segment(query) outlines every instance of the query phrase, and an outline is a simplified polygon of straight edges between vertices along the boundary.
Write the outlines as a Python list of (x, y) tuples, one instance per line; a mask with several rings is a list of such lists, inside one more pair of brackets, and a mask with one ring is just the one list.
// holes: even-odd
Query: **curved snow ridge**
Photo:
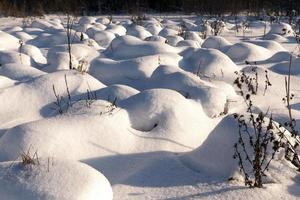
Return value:
[(184, 40), (184, 38), (180, 36), (176, 35), (169, 35), (165, 37), (166, 39), (166, 43), (172, 46), (176, 47), (176, 46), (179, 42)]
[(294, 33), (293, 29), (290, 24), (285, 23), (281, 22), (279, 23), (272, 23), (271, 28), (268, 34), (277, 34), (287, 36), (292, 36)]
[(131, 87), (126, 85), (114, 84), (115, 85), (110, 85), (106, 87), (96, 91), (93, 92), (95, 92), (98, 99), (106, 100), (111, 102), (114, 101), (118, 106), (118, 102), (126, 99), (130, 97), (139, 93), (139, 91)]
[(69, 199), (76, 200), (112, 200), (113, 196), (112, 189), (109, 182), (104, 175), (103, 175), (98, 171), (87, 165), (79, 162), (67, 160), (62, 160), (51, 157), (47, 158), (38, 158), (38, 160), (34, 160), (35, 164), (24, 164), (18, 161), (0, 162), (0, 195), (2, 199), (17, 200), (71, 200)]
[(236, 134), (237, 124), (235, 120), (232, 116), (228, 116), (223, 119), (209, 135), (202, 145), (193, 151), (187, 153), (181, 156), (182, 162), (191, 168), (195, 170), (215, 177), (228, 178), (238, 169), (237, 161), (232, 158), (234, 151), (233, 145), (238, 140), (238, 135)]
[(1, 65), (8, 64), (18, 64), (31, 65), (31, 58), (27, 55), (23, 53), (21, 53), (17, 51), (0, 51), (0, 57)]
[[(179, 142), (187, 146), (193, 148), (201, 143), (207, 137), (206, 133), (214, 126), (214, 121), (207, 116), (203, 110), (201, 104), (185, 98), (182, 95), (175, 91), (167, 89), (149, 89), (151, 90), (146, 90), (125, 100), (120, 102), (119, 105), (127, 111), (129, 115), (132, 127), (137, 130), (144, 132), (144, 136), (151, 138), (159, 137), (166, 140), (174, 141), (175, 144)], [(171, 143), (165, 145), (170, 145), (171, 149), (173, 144)], [(196, 130), (201, 130), (201, 134)], [(174, 148), (173, 150), (178, 151)]]
[(51, 156), (76, 160), (123, 153), (134, 153), (165, 150), (179, 152), (190, 150), (195, 148), (205, 140), (208, 134), (214, 127), (218, 120), (207, 117), (200, 104), (192, 100), (185, 99), (182, 95), (172, 90), (162, 89), (153, 89), (144, 91), (123, 100), (117, 101), (117, 107), (106, 101), (100, 100), (94, 101), (87, 105), (88, 102), (84, 100), (76, 103), (63, 115), (44, 119), (20, 125), (8, 130), (0, 139), (0, 161), (15, 160), (20, 154), (20, 152), (25, 151), (30, 148), (38, 151), (40, 156), (44, 157)]
[(239, 42), (241, 43), (237, 43), (230, 47), (226, 53), (234, 62), (254, 61), (260, 61), (265, 60), (269, 58), (273, 55), (271, 51), (261, 46), (256, 45), (251, 43), (245, 42)]
[(21, 40), (26, 43), (26, 41), (33, 39), (33, 37), (27, 33), (23, 31), (14, 31), (16, 32), (11, 32), (11, 36), (12, 35), (19, 39), (20, 40)]
[(17, 82), (17, 81), (11, 79), (11, 78), (1, 75), (0, 76), (0, 86), (1, 84), (0, 89), (1, 93), (2, 91), (3, 90), (8, 87), (14, 86)]
[(54, 85), (56, 94), (60, 97), (67, 97), (67, 87), (65, 81), (66, 76), (69, 93), (73, 96), (86, 93), (87, 89), (96, 90), (105, 87), (101, 82), (86, 74), (82, 74), (78, 72), (69, 70), (67, 71), (62, 71), (49, 74), (44, 74), (29, 80), (25, 82), (21, 82), (13, 86), (6, 88), (0, 93), (0, 97), (2, 104), (0, 108), (2, 114), (0, 118), (1, 123), (1, 127), (11, 127), (16, 125), (22, 123), (38, 119), (42, 117), (48, 116), (58, 112), (57, 107), (52, 103), (57, 101), (57, 100), (54, 94), (53, 87)]
[(101, 58), (93, 60), (89, 69), (89, 74), (90, 74), (98, 79), (102, 82), (106, 84), (126, 84), (131, 86), (139, 88), (139, 85), (145, 84), (145, 80), (150, 77), (153, 72), (160, 64), (164, 64), (177, 65), (182, 58), (182, 57), (176, 54), (170, 53), (163, 53), (159, 54), (139, 57), (125, 60), (121, 60), (117, 61), (107, 58)]
[(274, 53), (286, 51), (287, 53), (287, 50), (279, 43), (275, 41), (265, 40), (250, 40), (252, 41), (247, 41), (254, 44), (255, 44), (259, 46), (261, 46), (273, 52)]
[(154, 72), (149, 80), (149, 87), (154, 88), (165, 88), (174, 90), (180, 93), (184, 97), (188, 99), (192, 99), (198, 101), (202, 106), (206, 114), (210, 117), (216, 117), (220, 115), (225, 111), (226, 107), (226, 103), (229, 98), (234, 99), (236, 95), (234, 88), (230, 85), (224, 82), (218, 83), (216, 81), (210, 82), (202, 80), (197, 76), (191, 73), (184, 71), (177, 67), (169, 66), (160, 66)]
[(4, 32), (0, 30), (0, 49), (1, 51), (6, 50), (14, 50), (18, 49), (19, 45), (20, 47), (19, 39), (8, 33)]
[(50, 29), (59, 30), (63, 30), (64, 28), (62, 24), (58, 22), (53, 22), (52, 20), (52, 22), (48, 20), (39, 19), (35, 19), (34, 22), (33, 20), (30, 26), (33, 28), (37, 28), (45, 30)]
[(105, 53), (110, 57), (116, 59), (127, 59), (145, 56), (149, 55), (153, 55), (163, 53), (179, 53), (179, 49), (173, 47), (167, 44), (159, 42), (151, 41), (144, 41), (132, 36), (131, 37), (127, 36), (125, 37), (117, 38), (112, 41), (111, 46), (107, 49)]
[(97, 29), (96, 27), (92, 27), (87, 30), (87, 33), (89, 37), (94, 39), (101, 47), (107, 48), (110, 44), (112, 40), (116, 37), (115, 34), (109, 31)]
[[(210, 132), (206, 140), (196, 149), (186, 153), (180, 155), (180, 160), (188, 167), (196, 171), (200, 172), (216, 179), (228, 180), (228, 178), (232, 177), (236, 179), (242, 179), (238, 163), (238, 160), (232, 159), (235, 152), (234, 145), (239, 140), (238, 131), (238, 123), (234, 117), (229, 115), (222, 119), (218, 125)], [(283, 168), (282, 165), (286, 165), (283, 154), (284, 149), (281, 149), (275, 157), (270, 164), (270, 172), (266, 172), (268, 173), (269, 180), (273, 181), (275, 180), (277, 181), (282, 180), (286, 181), (295, 174), (294, 167), (291, 166)], [(245, 143), (245, 148), (249, 155), (249, 157), (253, 157), (253, 148), (249, 143)], [(244, 163), (244, 166), (247, 171), (253, 170), (249, 163)], [(248, 123), (249, 132), (251, 135), (254, 134), (253, 128)], [(285, 175), (290, 176), (288, 179)], [(295, 142), (291, 138), (292, 143)], [(290, 138), (290, 135), (286, 136)], [(267, 151), (271, 151), (270, 149)]]
[[(50, 72), (54, 72), (60, 70), (66, 70), (70, 68), (68, 46), (66, 45), (59, 45), (53, 47), (49, 49), (47, 55), (48, 65), (43, 68), (44, 71)], [(73, 44), (71, 49), (72, 67), (76, 69), (81, 68), (82, 68), (83, 71), (87, 71), (90, 65), (90, 62), (99, 55), (99, 52), (94, 48), (84, 44)]]
[(233, 43), (231, 43), (224, 38), (220, 36), (210, 36), (210, 37), (204, 40), (201, 47), (204, 48), (210, 48), (217, 49), (224, 52), (227, 51), (232, 44)]
[[(38, 33), (36, 37), (34, 39), (30, 40), (27, 41), (26, 44), (30, 44), (36, 46), (40, 48), (47, 48), (68, 43), (67, 37), (67, 33), (63, 29), (61, 30), (54, 30), (50, 33)], [(71, 34), (73, 37), (72, 43), (74, 44), (77, 43), (81, 43), (81, 33), (74, 31), (76, 30), (71, 30)], [(87, 35), (83, 33), (84, 38), (88, 38), (88, 36)]]
[(6, 64), (0, 67), (0, 75), (5, 76), (9, 78), (14, 80), (23, 82), (34, 78), (43, 75), (47, 74), (46, 73), (35, 68), (31, 66), (28, 66), (20, 64)]
[(89, 105), (85, 100), (76, 103), (70, 108), (66, 114), (54, 117), (41, 119), (41, 120), (23, 124), (8, 130), (0, 139), (0, 160), (4, 161), (11, 160), (16, 160), (22, 151), (26, 152), (29, 148), (38, 152), (40, 157), (47, 157), (54, 156), (63, 159), (69, 159), (76, 160), (119, 153), (128, 153), (135, 149), (134, 144), (135, 137), (129, 131), (130, 124), (127, 112), (121, 109), (114, 109), (109, 102), (101, 100), (96, 101)]
[(21, 48), (19, 48), (19, 50), (20, 52), (29, 56), (30, 56), (34, 63), (37, 63), (37, 65), (42, 65), (47, 63), (47, 60), (43, 55), (40, 49), (35, 46), (26, 44), (24, 46), (23, 44)]
[(197, 49), (192, 51), (188, 51), (183, 57), (184, 57), (180, 64), (183, 69), (198, 75), (199, 76), (206, 77), (210, 78), (214, 80), (228, 80), (231, 84), (232, 82), (235, 71), (239, 71), (239, 67), (226, 55), (220, 51), (215, 49)]
[[(274, 72), (281, 74), (288, 75), (289, 73), (289, 68), (290, 64), (289, 57), (288, 61), (285, 61), (275, 64), (268, 69), (272, 70)], [(300, 58), (292, 58), (291, 66), (291, 70), (290, 71), (291, 75), (295, 75), (299, 76), (300, 74), (300, 70), (298, 66), (300, 65)], [(286, 56), (288, 56), (287, 54)], [(289, 56), (291, 56), (290, 54)]]
[(153, 35), (142, 26), (137, 25), (133, 24), (132, 24), (127, 27), (127, 31), (126, 33), (127, 35), (131, 35), (141, 39), (143, 40), (148, 37), (152, 36)]

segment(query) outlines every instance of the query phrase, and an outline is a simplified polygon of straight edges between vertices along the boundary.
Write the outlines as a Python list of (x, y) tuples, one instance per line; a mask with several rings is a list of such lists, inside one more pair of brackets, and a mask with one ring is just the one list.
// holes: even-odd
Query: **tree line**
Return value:
[(59, 13), (59, 12), (76, 14), (81, 15), (110, 14), (135, 14), (148, 13), (171, 12), (191, 13), (200, 14), (211, 14), (215, 15), (232, 14), (234, 15), (241, 12), (246, 12), (257, 15), (264, 9), (267, 13), (271, 13), (279, 15), (285, 15), (289, 16), (296, 13), (300, 14), (300, 0), (37, 0), (0, 0), (0, 15), (9, 16), (27, 16), (40, 15), (50, 13)]

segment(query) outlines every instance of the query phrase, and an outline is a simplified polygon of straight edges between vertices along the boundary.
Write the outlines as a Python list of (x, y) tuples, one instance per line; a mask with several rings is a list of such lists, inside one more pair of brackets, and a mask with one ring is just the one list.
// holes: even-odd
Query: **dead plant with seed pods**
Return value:
[[(251, 68), (254, 73), (254, 77), (246, 74), (245, 72), (236, 72), (237, 76), (238, 76), (234, 82), (239, 90), (238, 93), (242, 96), (247, 107), (247, 115), (237, 114), (233, 114), (238, 123), (238, 141), (234, 145), (234, 153), (233, 158), (238, 160), (238, 163), (240, 170), (244, 177), (245, 186), (263, 188), (263, 177), (267, 175), (264, 173), (268, 170), (271, 162), (275, 157), (281, 143), (281, 138), (277, 136), (277, 129), (274, 129), (272, 115), (268, 119), (268, 112), (265, 113), (261, 112), (257, 115), (254, 113), (253, 102), (250, 95), (256, 95), (258, 91), (258, 74), (256, 68)], [(246, 92), (243, 88), (247, 88)], [(269, 82), (268, 77), (266, 82)]]
[(234, 145), (234, 153), (233, 158), (238, 160), (238, 163), (240, 170), (244, 177), (244, 181), (246, 186), (252, 187), (256, 187), (261, 188), (263, 185), (263, 177), (267, 175), (264, 173), (268, 170), (271, 162), (275, 157), (276, 153), (277, 153), (281, 143), (281, 138), (276, 136), (278, 134), (276, 129), (274, 128), (272, 116), (269, 118), (266, 117), (268, 113), (262, 113), (262, 112), (257, 115), (254, 114), (253, 109), (253, 103), (251, 99), (251, 95), (247, 94), (244, 99), (247, 106), (247, 111), (249, 116), (234, 114), (234, 118), (238, 121), (238, 141)]
[(234, 83), (238, 88), (240, 90), (239, 92), (243, 97), (244, 93), (243, 90), (244, 90), (243, 86), (247, 88), (247, 92), (249, 92), (253, 95), (257, 94), (258, 90), (258, 76), (257, 69), (256, 67), (252, 67), (251, 71), (254, 72), (254, 77), (253, 75), (249, 75), (244, 72), (245, 71), (237, 72), (236, 70), (235, 75), (236, 73), (237, 77), (234, 81)]
[[(242, 96), (247, 107), (246, 114), (245, 115), (239, 114), (233, 114), (238, 123), (238, 140), (234, 145), (234, 153), (233, 158), (238, 160), (238, 163), (240, 170), (244, 177), (245, 185), (251, 187), (257, 187), (261, 188), (263, 185), (263, 177), (267, 175), (265, 172), (269, 170), (270, 164), (280, 150), (285, 151), (285, 159), (289, 161), (299, 170), (300, 166), (300, 161), (296, 149), (300, 143), (298, 132), (295, 129), (295, 121), (291, 116), (290, 100), (292, 99), (290, 91), (290, 72), (285, 82), (286, 90), (286, 96), (285, 101), (289, 110), (290, 121), (283, 124), (278, 123), (273, 120), (272, 114), (260, 112), (259, 114), (254, 114), (254, 104), (250, 96), (257, 94), (258, 82), (257, 73), (256, 70), (254, 79), (242, 72), (241, 74), (237, 72), (238, 78), (233, 82), (239, 90), (238, 93)], [(264, 94), (271, 84), (269, 80), (267, 72), (266, 71), (265, 89)]]

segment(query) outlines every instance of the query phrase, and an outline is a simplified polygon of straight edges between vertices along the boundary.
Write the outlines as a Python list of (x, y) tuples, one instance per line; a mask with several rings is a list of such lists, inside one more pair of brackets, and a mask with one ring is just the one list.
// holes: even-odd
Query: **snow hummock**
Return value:
[(232, 60), (236, 62), (251, 61), (259, 61), (267, 59), (271, 57), (272, 55), (271, 51), (263, 47), (250, 43), (244, 42), (240, 42), (242, 43), (237, 43), (230, 47), (226, 53)]
[(20, 161), (0, 162), (0, 188), (1, 198), (9, 200), (30, 200), (34, 199), (53, 200), (68, 200), (72, 199), (77, 200), (87, 200), (85, 199), (96, 200), (100, 199), (107, 200), (112, 200), (113, 196), (110, 184), (106, 178), (100, 172), (85, 164), (79, 162), (66, 160), (62, 160), (51, 157), (47, 158), (38, 158), (35, 164), (24, 164)]

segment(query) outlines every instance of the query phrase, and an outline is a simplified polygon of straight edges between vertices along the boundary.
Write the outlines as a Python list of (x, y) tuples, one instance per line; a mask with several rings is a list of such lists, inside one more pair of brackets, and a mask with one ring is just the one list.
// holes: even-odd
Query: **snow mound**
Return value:
[[(278, 63), (272, 66), (270, 69), (275, 72), (281, 74), (288, 75), (289, 71), (289, 67), (290, 63), (288, 58), (288, 61), (283, 61), (285, 62)], [(300, 58), (294, 58), (296, 59), (292, 59), (291, 70), (291, 74), (299, 76), (300, 74), (300, 67), (299, 69), (300, 63)]]
[(0, 67), (0, 74), (14, 80), (20, 81), (24, 81), (29, 80), (35, 77), (40, 76), (45, 74), (45, 73), (31, 66), (28, 66), (20, 64), (7, 64)]
[[(176, 54), (168, 53), (163, 53), (154, 55), (147, 56), (143, 56), (131, 59), (117, 61), (110, 59), (106, 58), (102, 58), (96, 59), (92, 62), (89, 71), (89, 73), (98, 79), (102, 82), (106, 84), (128, 84), (133, 85), (130, 82), (138, 83), (136, 82), (143, 82), (147, 78), (149, 78), (155, 69), (161, 64), (168, 64), (177, 65), (182, 58), (182, 57)], [(138, 85), (135, 86), (138, 87)]]
[(0, 50), (11, 50), (18, 49), (20, 45), (19, 43), (19, 39), (7, 33), (0, 30)]
[(14, 32), (23, 31), (23, 28), (19, 26), (12, 26), (14, 27), (9, 27), (2, 30), (5, 32), (10, 33), (10, 34)]
[[(185, 144), (193, 148), (197, 143), (201, 144), (203, 140), (207, 137), (206, 131), (211, 129), (211, 125), (213, 124), (212, 120), (207, 117), (200, 104), (192, 100), (187, 99), (177, 92), (172, 90), (164, 89), (153, 89), (149, 90), (146, 90), (121, 102), (119, 105), (128, 111), (132, 127), (137, 130), (147, 133), (147, 136), (152, 137), (158, 136), (166, 139), (170, 141), (180, 141), (181, 144)], [(197, 127), (201, 129), (203, 134), (196, 133)], [(210, 120), (212, 124), (207, 123)]]
[(170, 66), (160, 66), (153, 74), (149, 82), (150, 82), (148, 87), (157, 88), (165, 88), (174, 90), (182, 94), (186, 98), (195, 100), (201, 103), (204, 110), (206, 114), (210, 117), (214, 117), (218, 116), (223, 113), (225, 108), (226, 102), (228, 98), (234, 98), (236, 95), (233, 87), (223, 82), (220, 84), (216, 85), (212, 83), (204, 81), (195, 75), (184, 71), (176, 67)]
[(290, 36), (288, 35), (293, 35), (294, 33), (293, 28), (289, 24), (281, 22), (282, 23), (272, 23), (271, 28), (268, 34), (276, 34)]
[(166, 38), (159, 36), (156, 35), (152, 36), (145, 38), (145, 41), (155, 41), (163, 43), (167, 43), (167, 42)]
[(1, 90), (0, 91), (5, 88), (10, 87), (16, 84), (17, 82), (11, 79), (1, 75), (0, 78), (1, 87), (0, 88)]
[[(30, 44), (41, 48), (42, 47), (46, 47), (48, 48), (54, 46), (60, 45), (67, 44), (67, 35), (66, 31), (62, 30), (57, 30), (59, 31), (55, 31), (52, 33), (47, 33), (39, 34), (38, 36), (31, 40), (27, 41), (27, 44)], [(72, 38), (72, 43), (79, 43), (81, 42), (80, 37), (81, 33), (73, 30), (71, 32)], [(84, 33), (84, 38), (89, 38), (85, 35)]]
[(281, 43), (288, 42), (288, 39), (280, 35), (276, 34), (268, 34), (262, 39), (274, 41)]
[(0, 63), (1, 65), (8, 64), (18, 64), (31, 65), (31, 60), (29, 56), (25, 54), (17, 52), (18, 51), (0, 51)]
[(139, 91), (133, 88), (126, 85), (121, 85), (115, 84), (117, 85), (111, 85), (96, 91), (95, 90), (97, 98), (104, 100), (110, 101), (111, 102), (116, 101), (117, 106), (118, 104), (118, 102), (126, 99), (130, 97), (139, 93)]
[(43, 64), (42, 65), (47, 63), (47, 60), (43, 55), (40, 49), (35, 46), (31, 45), (29, 45), (25, 44), (24, 46), (23, 44), (20, 50), (23, 54), (25, 54), (31, 57), (35, 63), (39, 64)]
[[(48, 65), (42, 69), (44, 71), (49, 73), (61, 70), (66, 70), (70, 69), (70, 66), (69, 61), (70, 57), (69, 53), (65, 52), (54, 52), (54, 51), (47, 55)], [(79, 62), (78, 61), (73, 54), (71, 54), (72, 68), (76, 68), (75, 69), (79, 66)]]
[(162, 30), (162, 28), (159, 23), (155, 22), (157, 23), (152, 23), (145, 25), (146, 30), (148, 31), (153, 35), (158, 35), (161, 30)]
[[(59, 46), (55, 46), (49, 49), (48, 51), (47, 58), (49, 66), (46, 67), (42, 70), (49, 72), (53, 72), (59, 70), (65, 69), (69, 69), (69, 60), (68, 45), (61, 45)], [(92, 60), (100, 54), (94, 48), (84, 44), (73, 44), (71, 49), (72, 63), (72, 67), (76, 69), (81, 66), (83, 70), (87, 70), (89, 67), (91, 60)]]
[(257, 45), (265, 48), (273, 52), (273, 53), (277, 53), (279, 51), (287, 51), (281, 44), (275, 41), (267, 40), (250, 40), (252, 41), (248, 41), (250, 42)]
[(81, 26), (85, 25), (86, 24), (91, 24), (95, 23), (97, 19), (94, 17), (88, 16), (84, 16), (80, 18), (78, 22)]
[(79, 162), (71, 161), (65, 161), (52, 158), (47, 159), (39, 158), (39, 161), (35, 160), (36, 164), (31, 164), (25, 165), (20, 162), (0, 162), (0, 195), (2, 199), (17, 200), (36, 200), (40, 199), (47, 200), (87, 200), (85, 199), (94, 200), (102, 199), (105, 200), (112, 200), (113, 196), (112, 189), (108, 180), (101, 173), (87, 165)]
[(133, 58), (150, 55), (154, 55), (162, 53), (177, 53), (180, 51), (179, 50), (167, 44), (162, 43), (158, 42), (146, 41), (139, 40), (138, 38), (134, 39), (131, 37), (123, 37), (123, 39), (121, 39), (115, 38), (118, 40), (113, 40), (112, 43), (111, 48), (107, 49), (105, 53), (115, 59), (128, 59)]
[(86, 99), (75, 103), (69, 108), (65, 114), (50, 118), (46, 118), (17, 126), (7, 131), (0, 139), (0, 160), (4, 161), (16, 159), (22, 151), (26, 152), (29, 148), (34, 151), (38, 151), (38, 155), (42, 157), (49, 157), (54, 156), (63, 159), (77, 160), (100, 156), (116, 154), (116, 152), (125, 153), (129, 153), (135, 150), (135, 137), (129, 132), (130, 122), (126, 111), (119, 108), (112, 110), (111, 103), (101, 100), (94, 101), (87, 104)]
[(236, 62), (253, 61), (260, 61), (265, 60), (271, 57), (272, 56), (272, 52), (269, 50), (263, 47), (251, 43), (243, 42), (239, 42), (241, 43), (237, 43), (230, 47), (226, 53), (232, 60)]
[(158, 35), (163, 37), (172, 36), (178, 35), (179, 31), (177, 30), (176, 30), (169, 28), (165, 28), (167, 27), (164, 28), (160, 31)]
[(115, 34), (109, 31), (92, 31), (92, 29), (88, 29), (88, 35), (92, 38), (102, 47), (106, 48), (110, 45), (111, 41), (115, 38)]
[(23, 123), (41, 118), (44, 116), (48, 116), (58, 112), (53, 103), (56, 99), (53, 90), (54, 85), (56, 92), (61, 97), (67, 97), (67, 92), (64, 75), (66, 75), (69, 91), (72, 96), (84, 93), (85, 94), (87, 89), (96, 90), (104, 87), (104, 85), (92, 77), (88, 75), (69, 70), (70, 71), (63, 71), (42, 75), (23, 83), (20, 83), (6, 89), (0, 93), (0, 98), (2, 102), (0, 109), (3, 114), (0, 118), (1, 127), (11, 127)]
[(231, 59), (227, 56), (218, 50), (214, 49), (198, 49), (193, 52), (189, 53), (186, 53), (189, 55), (184, 56), (184, 58), (180, 64), (184, 70), (200, 75), (218, 79), (223, 79), (227, 79), (231, 80), (231, 78), (234, 74), (234, 72), (239, 70), (239, 69), (235, 63), (233, 63)]
[(100, 23), (104, 25), (107, 25), (111, 23), (111, 20), (105, 17), (101, 18), (96, 19), (96, 22)]
[(197, 41), (201, 46), (203, 42), (203, 39), (200, 37), (198, 32), (190, 31), (188, 31), (184, 33), (184, 38), (187, 40), (192, 40)]
[(64, 29), (63, 25), (59, 23), (55, 23), (55, 25), (50, 22), (49, 22), (45, 20), (40, 19), (36, 19), (31, 23), (31, 27), (35, 28), (44, 29), (42, 30), (53, 29)]
[(29, 27), (25, 27), (24, 30), (24, 32), (28, 33), (30, 35), (34, 38), (41, 34), (45, 34), (45, 31), (42, 29)]
[[(225, 116), (220, 122), (209, 134), (206, 140), (196, 149), (190, 152), (185, 153), (181, 156), (180, 160), (188, 167), (192, 169), (205, 174), (216, 179), (228, 180), (228, 178), (241, 178), (239, 166), (237, 160), (233, 159), (234, 151), (234, 145), (239, 139), (238, 128), (238, 124), (236, 120), (233, 116)], [(279, 174), (282, 173), (282, 168), (280, 167), (285, 161), (282, 160), (281, 151), (275, 157), (269, 167), (273, 170), (272, 174), (268, 174), (269, 178), (273, 178), (278, 181)], [(249, 144), (245, 143), (245, 148), (248, 153), (250, 158), (253, 156), (252, 148)], [(254, 131), (252, 127), (248, 123), (249, 131), (250, 135), (254, 135)], [(244, 163), (244, 166), (248, 172), (251, 169), (248, 163)], [(290, 171), (292, 168), (288, 167), (283, 170)]]
[(210, 36), (209, 38), (205, 39), (202, 45), (202, 48), (210, 48), (217, 49), (222, 51), (226, 51), (232, 44), (224, 38), (220, 36)]
[(193, 151), (187, 153), (181, 156), (182, 162), (193, 169), (211, 176), (227, 179), (237, 170), (238, 170), (237, 161), (232, 158), (234, 151), (233, 144), (237, 141), (238, 137), (236, 131), (237, 124), (235, 120), (232, 116), (228, 116), (223, 119), (208, 136), (201, 146)]
[(153, 35), (149, 32), (143, 27), (138, 25), (133, 24), (127, 27), (127, 35), (131, 35), (141, 39), (143, 40), (148, 37), (152, 36)]
[(176, 35), (168, 35), (167, 37), (166, 35), (167, 43), (168, 44), (175, 47), (177, 44), (179, 42), (184, 40), (185, 39), (180, 36)]
[(191, 31), (198, 31), (199, 30), (198, 26), (191, 21), (189, 21), (185, 19), (185, 21), (184, 19), (181, 23), (181, 27), (182, 26), (186, 28)]
[(11, 34), (20, 40), (24, 41), (25, 42), (29, 40), (33, 39), (33, 37), (27, 33), (22, 31), (17, 31), (19, 32), (15, 32), (11, 33)]
[(125, 27), (121, 25), (112, 24), (108, 24), (110, 25), (107, 25), (107, 29), (106, 30), (111, 32), (117, 35), (121, 36), (126, 35), (126, 31), (127, 31)]
[(267, 61), (276, 62), (289, 61), (291, 55), (292, 54), (287, 51), (280, 51), (276, 53), (272, 56), (272, 57), (267, 60)]
[[(37, 152), (40, 157), (49, 157), (53, 156), (65, 159), (87, 159), (95, 157), (127, 153), (145, 152), (162, 150), (181, 151), (179, 152), (190, 150), (195, 148), (204, 141), (207, 136), (206, 133), (210, 131), (214, 126), (214, 122), (206, 116), (202, 109), (201, 105), (192, 100), (188, 100), (175, 91), (162, 89), (144, 91), (119, 102), (117, 108), (113, 109), (112, 104), (106, 101), (99, 100), (95, 101), (88, 105), (85, 100), (76, 102), (64, 115), (48, 118), (20, 125), (9, 130), (0, 138), (0, 161), (15, 160), (19, 156), (22, 151), (26, 152), (29, 148)], [(202, 134), (198, 133), (201, 128)]]
[(181, 40), (183, 41), (179, 41), (176, 45), (178, 47), (187, 47), (200, 48), (201, 46), (199, 42), (192, 40)]
[(105, 30), (107, 28), (104, 24), (96, 22), (95, 24), (94, 22), (94, 26), (91, 27), (94, 27), (101, 30)]

